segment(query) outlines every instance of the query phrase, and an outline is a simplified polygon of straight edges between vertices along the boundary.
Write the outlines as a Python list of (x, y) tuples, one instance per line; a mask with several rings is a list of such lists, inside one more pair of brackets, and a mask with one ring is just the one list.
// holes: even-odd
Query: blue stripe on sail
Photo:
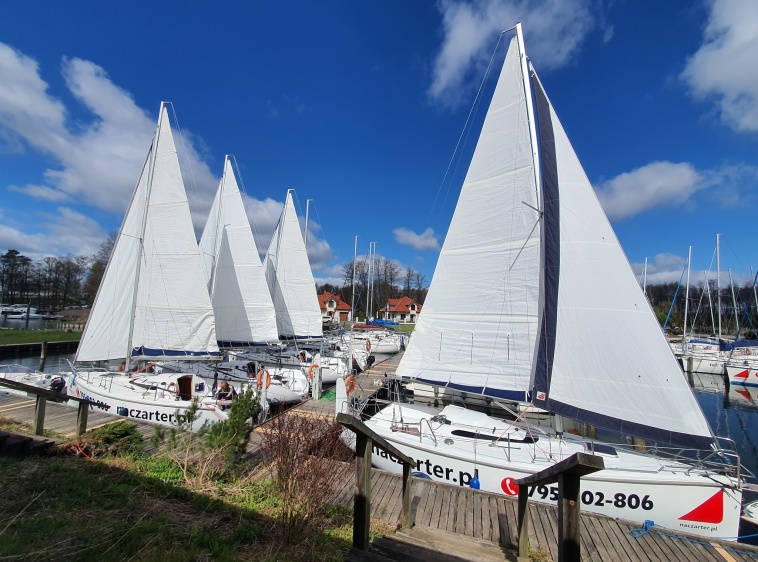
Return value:
[(527, 402), (527, 393), (523, 391), (506, 390), (483, 387), (471, 386), (458, 383), (454, 383), (440, 384), (439, 380), (424, 379), (420, 377), (416, 377), (410, 380), (435, 386), (442, 388), (448, 388), (477, 395), (484, 395), (488, 397), (514, 401)]
[(281, 335), (280, 333), (279, 338), (281, 341), (298, 340), (306, 340), (319, 339), (323, 339), (323, 334), (313, 335)]
[(217, 343), (219, 347), (227, 348), (240, 347), (265, 347), (269, 345), (268, 342), (241, 341), (226, 341), (218, 340)]
[(220, 352), (211, 352), (206, 350), (200, 351), (174, 350), (155, 349), (142, 347), (137, 347), (132, 349), (131, 356), (156, 357), (192, 357), (209, 356), (213, 357), (220, 356)]
[(661, 445), (666, 445), (704, 449), (710, 449), (714, 442), (713, 437), (700, 436), (665, 430), (634, 422), (625, 421), (609, 416), (571, 406), (555, 400), (550, 400), (550, 411), (557, 414), (574, 419), (578, 419), (590, 425), (615, 431), (653, 441)]
[(535, 392), (535, 405), (544, 408), (548, 398), (555, 350), (560, 262), (560, 222), (558, 174), (555, 147), (555, 142), (549, 103), (545, 94), (538, 80), (532, 79), (537, 108), (541, 164), (542, 162), (543, 261), (544, 307), (541, 321), (536, 361), (534, 382)]

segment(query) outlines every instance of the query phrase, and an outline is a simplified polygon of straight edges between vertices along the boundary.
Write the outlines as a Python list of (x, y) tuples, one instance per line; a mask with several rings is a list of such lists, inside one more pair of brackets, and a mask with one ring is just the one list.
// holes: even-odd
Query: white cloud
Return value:
[[(500, 32), (521, 20), (523, 26), (527, 52), (539, 70), (543, 72), (566, 65), (575, 56), (583, 39), (598, 24), (592, 12), (593, 2), (580, 0), (575, 1), (557, 0), (476, 0), (469, 2), (458, 0), (441, 0), (438, 5), (443, 17), (443, 43), (434, 63), (432, 83), (428, 91), (428, 98), (444, 106), (456, 106), (478, 84), (491, 56), (492, 49)], [(606, 30), (605, 40), (609, 40), (613, 33)]]
[(630, 172), (623, 173), (595, 188), (606, 214), (612, 219), (628, 218), (654, 207), (683, 205), (699, 189), (707, 185), (702, 176), (688, 163), (654, 162)]
[[(50, 201), (70, 200), (93, 206), (119, 215), (124, 212), (149, 146), (156, 120), (135, 104), (131, 95), (111, 82), (104, 69), (91, 62), (76, 58), (63, 58), (61, 71), (66, 85), (75, 99), (94, 116), (90, 121), (74, 121), (62, 102), (48, 93), (48, 84), (40, 77), (38, 62), (0, 42), (0, 134), (18, 150), (28, 148), (53, 158), (59, 164), (44, 171), (45, 185), (31, 185), (13, 188), (28, 195)], [(195, 147), (202, 144), (187, 131), (180, 135), (174, 130), (189, 192), (195, 191), (200, 194), (198, 204), (209, 207), (216, 180)]]
[(699, 192), (706, 192), (714, 204), (724, 208), (733, 207), (745, 204), (746, 198), (755, 198), (744, 186), (754, 186), (758, 180), (758, 167), (747, 165), (725, 166), (709, 170), (696, 170), (691, 163), (674, 163), (665, 161), (651, 163), (629, 172), (623, 173), (595, 187), (596, 192), (608, 217), (612, 219), (625, 219), (655, 208), (680, 207), (695, 207), (694, 195)]
[(41, 225), (41, 231), (33, 233), (26, 232), (20, 228), (29, 217), (23, 216), (12, 222), (6, 219), (10, 216), (4, 212), (4, 224), (0, 224), (0, 248), (16, 249), (22, 254), (34, 260), (38, 260), (48, 256), (79, 255), (90, 256), (96, 253), (107, 236), (107, 232), (93, 219), (66, 207), (59, 207), (55, 213), (41, 213), (32, 220)]
[(423, 233), (418, 234), (411, 230), (403, 227), (399, 227), (393, 230), (397, 243), (411, 246), (417, 250), (423, 251), (424, 250), (436, 251), (440, 249), (438, 238), (435, 236), (432, 228), (427, 228)]
[(753, 0), (711, 0), (708, 4), (710, 8), (709, 18), (704, 31), (704, 42), (696, 53), (689, 58), (681, 77), (690, 87), (693, 95), (699, 99), (712, 99), (716, 101), (723, 122), (737, 131), (758, 131), (758, 75), (755, 71), (755, 56), (758, 51), (758, 3)]
[(62, 191), (56, 190), (46, 186), (40, 185), (28, 184), (24, 186), (18, 186), (12, 185), (8, 186), (8, 190), (23, 193), (37, 199), (55, 202), (65, 201), (70, 199), (68, 195)]

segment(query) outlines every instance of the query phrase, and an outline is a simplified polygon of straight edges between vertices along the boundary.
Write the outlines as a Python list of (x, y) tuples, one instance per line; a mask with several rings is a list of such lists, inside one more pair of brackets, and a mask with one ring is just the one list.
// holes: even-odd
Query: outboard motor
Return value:
[(368, 355), (366, 362), (367, 366), (367, 368), (369, 368), (375, 363), (375, 359), (376, 360), (374, 355)]
[(49, 384), (49, 387), (52, 392), (62, 393), (66, 386), (66, 382), (64, 378), (59, 376), (55, 376), (57, 377), (52, 378)]

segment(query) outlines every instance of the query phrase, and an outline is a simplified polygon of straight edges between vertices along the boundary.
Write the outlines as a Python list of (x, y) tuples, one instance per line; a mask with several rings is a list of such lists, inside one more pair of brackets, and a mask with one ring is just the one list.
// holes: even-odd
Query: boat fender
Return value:
[(351, 375), (352, 376), (348, 376), (345, 380), (345, 384), (347, 395), (351, 395), (354, 391), (356, 386), (356, 381), (355, 377)]
[(366, 351), (369, 352), (371, 351), (371, 341), (367, 339), (365, 345)]
[(314, 378), (314, 371), (319, 368), (319, 365), (314, 363), (310, 367), (308, 373), (308, 378), (311, 380), (315, 379)]
[(264, 388), (264, 383), (266, 389), (270, 387), (271, 381), (271, 376), (269, 372), (265, 369), (261, 369), (257, 374), (256, 381), (258, 388)]

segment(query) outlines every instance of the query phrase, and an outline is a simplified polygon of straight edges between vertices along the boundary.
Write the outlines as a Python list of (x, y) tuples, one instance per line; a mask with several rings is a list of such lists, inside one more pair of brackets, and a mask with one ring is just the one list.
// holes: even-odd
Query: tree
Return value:
[(83, 295), (90, 304), (93, 302), (98, 290), (114, 247), (117, 234), (115, 232), (111, 232), (108, 237), (102, 244), (98, 252), (93, 258), (87, 274), (86, 280), (83, 287)]

